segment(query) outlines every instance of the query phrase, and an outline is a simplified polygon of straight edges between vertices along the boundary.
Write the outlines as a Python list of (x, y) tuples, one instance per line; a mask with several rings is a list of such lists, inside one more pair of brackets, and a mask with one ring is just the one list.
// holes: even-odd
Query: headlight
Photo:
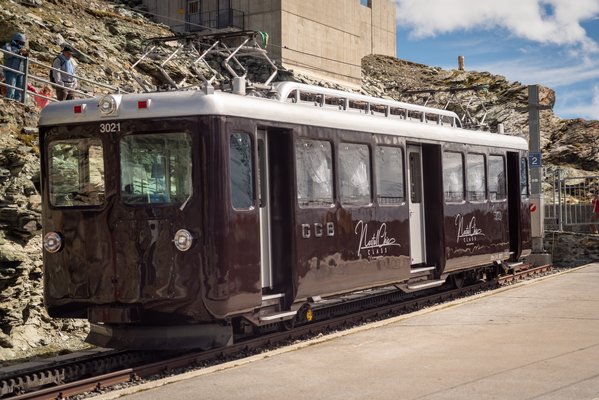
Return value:
[(110, 95), (102, 97), (99, 101), (99, 105), (100, 113), (104, 116), (110, 116), (114, 114), (115, 114), (117, 108), (117, 104), (115, 99), (111, 96), (108, 96)]
[(60, 249), (62, 245), (62, 240), (59, 234), (55, 232), (50, 232), (45, 235), (43, 243), (44, 244), (44, 248), (50, 253), (54, 253), (60, 250)]
[(174, 238), (174, 242), (176, 247), (181, 251), (185, 251), (189, 250), (192, 245), (193, 239), (191, 233), (184, 229), (180, 229), (182, 230), (177, 231)]

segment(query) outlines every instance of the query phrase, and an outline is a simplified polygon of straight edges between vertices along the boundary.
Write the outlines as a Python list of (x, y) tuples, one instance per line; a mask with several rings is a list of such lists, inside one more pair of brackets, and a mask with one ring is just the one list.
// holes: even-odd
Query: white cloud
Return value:
[[(506, 29), (514, 36), (541, 43), (580, 47), (585, 52), (599, 52), (599, 45), (589, 37), (580, 22), (597, 18), (599, 14), (599, 1), (595, 0), (504, 0), (500, 1), (484, 0), (394, 0), (397, 5), (397, 24), (412, 30), (411, 35), (415, 38), (433, 37), (437, 35), (463, 30), (483, 29), (488, 30), (500, 28)], [(546, 8), (551, 9), (550, 13), (546, 13)]]
[[(589, 104), (588, 102), (586, 103), (580, 101), (573, 104), (569, 104), (564, 106), (560, 108), (559, 113), (564, 116), (574, 118), (583, 118), (590, 119), (599, 120), (599, 85), (594, 85), (592, 92), (592, 99)], [(575, 95), (571, 96), (566, 95), (567, 99), (574, 98), (579, 98), (579, 95)]]
[(489, 71), (495, 74), (505, 75), (511, 81), (519, 81), (525, 84), (540, 84), (554, 89), (590, 80), (599, 79), (599, 59), (594, 59), (584, 58), (581, 60), (576, 60), (572, 59), (570, 63), (565, 63), (558, 67), (544, 64), (542, 60), (527, 58), (522, 59), (513, 59), (501, 62), (494, 62), (487, 64), (477, 64), (469, 65), (469, 69), (480, 71)]

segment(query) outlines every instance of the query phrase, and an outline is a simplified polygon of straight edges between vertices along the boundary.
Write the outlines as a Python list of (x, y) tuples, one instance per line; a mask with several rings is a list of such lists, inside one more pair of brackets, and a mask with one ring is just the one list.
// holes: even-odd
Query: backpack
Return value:
[[(52, 83), (56, 83), (56, 81), (53, 75), (54, 70), (50, 70), (49, 73), (49, 81)], [(61, 65), (60, 68), (62, 68), (65, 64), (65, 63), (60, 56), (58, 56), (53, 60), (52, 65), (53, 66), (56, 59), (59, 59), (61, 61)]]

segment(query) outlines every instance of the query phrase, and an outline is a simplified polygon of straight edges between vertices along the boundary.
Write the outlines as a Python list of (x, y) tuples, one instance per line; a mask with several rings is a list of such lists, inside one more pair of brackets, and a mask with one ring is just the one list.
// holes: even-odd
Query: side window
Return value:
[(253, 170), (252, 143), (250, 135), (243, 133), (230, 133), (230, 161), (231, 197), (233, 208), (250, 208), (253, 204)]
[(490, 155), (488, 163), (489, 165), (489, 190), (490, 200), (502, 200), (506, 198), (505, 181), (505, 165), (503, 156), (498, 156)]
[(469, 201), (480, 201), (485, 200), (486, 196), (485, 162), (484, 155), (474, 154), (467, 154), (467, 197)]
[(78, 140), (67, 140), (52, 142), (49, 146), (49, 185), (50, 201), (53, 206), (60, 207), (85, 206), (97, 206), (103, 204), (105, 199), (105, 181), (102, 143), (100, 139), (80, 139)]
[(443, 155), (443, 179), (445, 202), (459, 202), (464, 200), (464, 171), (462, 154), (454, 152), (445, 152)]
[(525, 199), (529, 197), (528, 182), (528, 162), (526, 158), (521, 158), (521, 172), (520, 170), (521, 178), (520, 177), (521, 185), (521, 195), (522, 199)]
[(404, 172), (403, 153), (401, 148), (381, 146), (377, 146), (376, 149), (375, 163), (376, 167), (377, 197), (380, 204), (400, 204), (404, 202)]
[(419, 152), (409, 152), (409, 162), (410, 184), (410, 192), (411, 202), (415, 204), (422, 202), (422, 181), (421, 160)]
[(339, 153), (340, 168), (339, 175), (341, 192), (340, 196), (342, 204), (363, 204), (371, 202), (370, 165), (370, 160), (369, 147), (363, 144), (341, 143)]
[(258, 138), (258, 197), (260, 209), (266, 207), (267, 202), (266, 197), (267, 192), (266, 187), (267, 182), (266, 175), (266, 145), (263, 139)]
[(330, 142), (325, 141), (302, 139), (298, 139), (296, 143), (296, 164), (297, 196), (300, 206), (327, 206), (333, 203), (332, 155), (331, 146)]
[(121, 193), (123, 201), (127, 204), (133, 205), (161, 203), (175, 203), (187, 201), (192, 194), (191, 162), (192, 158), (190, 136), (185, 133), (131, 135), (123, 137), (120, 143), (121, 169)]

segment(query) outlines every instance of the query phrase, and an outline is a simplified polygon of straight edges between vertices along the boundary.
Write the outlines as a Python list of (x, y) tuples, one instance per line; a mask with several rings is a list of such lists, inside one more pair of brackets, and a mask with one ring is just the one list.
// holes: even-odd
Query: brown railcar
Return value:
[(235, 335), (247, 334), (293, 320), (304, 321), (314, 301), (372, 288), (393, 285), (399, 290), (410, 292), (440, 285), (450, 277), (455, 285), (485, 273), (494, 274), (501, 264), (516, 263), (531, 252), (527, 143), (518, 137), (463, 130), (455, 113), (286, 82), (277, 86), (278, 99), (259, 98), (209, 91), (168, 92), (106, 97), (53, 104), (44, 109), (40, 125), (44, 242), (44, 299), (51, 317), (88, 318), (92, 324), (89, 343), (120, 348), (176, 348), (230, 345)]

